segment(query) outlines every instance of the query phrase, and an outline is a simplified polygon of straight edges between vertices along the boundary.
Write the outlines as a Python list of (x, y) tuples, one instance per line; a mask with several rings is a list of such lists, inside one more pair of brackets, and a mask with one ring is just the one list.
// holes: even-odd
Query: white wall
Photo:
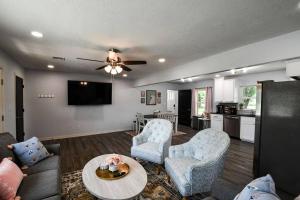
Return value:
[(191, 77), (198, 75), (212, 73), (219, 71), (228, 70), (234, 68), (255, 65), (268, 62), (276, 61), (299, 56), (300, 48), (300, 30), (291, 33), (248, 45), (224, 52), (208, 57), (196, 60), (189, 63), (172, 68), (157, 72), (136, 81), (135, 85), (144, 85), (161, 82), (174, 80), (182, 78)]
[(24, 78), (24, 72), (22, 67), (21, 67), (11, 59), (3, 52), (0, 49), (0, 67), (3, 71), (4, 87), (4, 118), (5, 116), (4, 125), (4, 130), (5, 132), (9, 132), (15, 136), (16, 134), (16, 120), (15, 99), (15, 77), (16, 75), (22, 78)]
[[(174, 89), (177, 85), (167, 83), (151, 85), (146, 87), (134, 88), (133, 81), (122, 79), (116, 79), (113, 83), (112, 105), (90, 106), (67, 106), (67, 80), (80, 80), (106, 82), (110, 81), (109, 76), (75, 74), (52, 72), (42, 71), (26, 70), (25, 105), (25, 137), (37, 136), (41, 138), (46, 138), (70, 136), (89, 134), (93, 134), (131, 129), (132, 123), (137, 112), (147, 113), (152, 114), (154, 109), (158, 109), (162, 111), (166, 111), (166, 94), (167, 89)], [(162, 104), (154, 106), (148, 106), (140, 103), (140, 90), (152, 89), (162, 92)], [(54, 99), (38, 98), (38, 94), (50, 94), (56, 95)]]

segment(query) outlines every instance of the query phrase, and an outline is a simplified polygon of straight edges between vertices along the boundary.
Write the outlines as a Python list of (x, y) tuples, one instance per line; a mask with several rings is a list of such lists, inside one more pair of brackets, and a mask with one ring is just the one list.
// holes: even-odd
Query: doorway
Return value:
[(23, 83), (23, 79), (20, 77), (16, 76), (16, 138), (18, 142), (24, 141), (24, 113), (23, 96), (23, 90), (24, 86)]
[(178, 123), (183, 125), (190, 126), (191, 126), (191, 108), (192, 94), (192, 90), (179, 90), (178, 95)]
[(4, 95), (3, 80), (3, 71), (0, 67), (0, 81), (1, 79), (0, 88), (0, 118), (1, 116), (0, 123), (0, 132), (4, 132), (4, 111), (3, 107), (4, 103), (4, 98), (3, 93)]
[(167, 90), (167, 111), (170, 112), (175, 113), (173, 114), (178, 114), (178, 91), (176, 90)]

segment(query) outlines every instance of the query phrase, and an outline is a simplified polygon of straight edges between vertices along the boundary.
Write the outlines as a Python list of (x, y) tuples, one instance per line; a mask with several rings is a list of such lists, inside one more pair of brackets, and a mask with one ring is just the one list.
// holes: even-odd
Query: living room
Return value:
[[(157, 2), (147, 1), (52, 1), (42, 2), (35, 0), (29, 1), (5, 0), (0, 2), (0, 74), (1, 78), (0, 97), (0, 114), (2, 118), (0, 125), (0, 199), (48, 199), (197, 199), (295, 199), (300, 193), (300, 174), (296, 170), (299, 165), (298, 153), (299, 108), (300, 46), (300, 1), (187, 1), (182, 0)], [(27, 148), (35, 143), (38, 151)]]

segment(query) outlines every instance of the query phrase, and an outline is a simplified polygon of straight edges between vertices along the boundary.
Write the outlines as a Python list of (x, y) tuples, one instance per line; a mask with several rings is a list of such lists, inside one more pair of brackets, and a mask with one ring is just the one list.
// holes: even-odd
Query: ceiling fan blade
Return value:
[(108, 65), (106, 65), (96, 68), (96, 70), (100, 70), (106, 67)]
[(88, 61), (99, 62), (105, 62), (103, 61), (102, 61), (94, 59), (81, 58), (77, 58), (75, 59)]
[(147, 62), (145, 61), (123, 61), (124, 65), (140, 65), (147, 64)]
[(124, 69), (122, 70), (128, 71), (132, 71), (132, 69), (124, 65), (122, 65), (120, 66)]

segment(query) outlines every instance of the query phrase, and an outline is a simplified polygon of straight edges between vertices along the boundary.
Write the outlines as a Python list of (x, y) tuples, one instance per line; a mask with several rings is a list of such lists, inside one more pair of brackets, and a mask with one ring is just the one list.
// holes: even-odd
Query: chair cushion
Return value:
[(241, 192), (241, 193), (236, 196), (235, 200), (278, 200), (280, 199), (277, 195), (276, 193), (275, 184), (271, 176), (269, 174), (265, 176), (254, 180), (245, 187)]
[(191, 195), (191, 186), (187, 179), (186, 178), (185, 174), (189, 166), (197, 163), (199, 161), (195, 159), (188, 159), (190, 158), (184, 159), (174, 159), (166, 158), (165, 161), (165, 168), (168, 174), (172, 179), (172, 180), (176, 185), (180, 192), (183, 196), (187, 196)]
[(17, 191), (18, 188), (23, 178), (23, 174), (20, 168), (12, 161), (6, 158), (4, 158), (0, 164), (0, 199), (3, 199), (10, 200), (15, 198)]
[(159, 144), (157, 143), (151, 142), (147, 142), (137, 146), (133, 146), (131, 149), (131, 156), (134, 157), (140, 158), (144, 160), (150, 161), (158, 164), (162, 164), (163, 163), (162, 154), (163, 153), (159, 152)]
[(0, 160), (4, 159), (2, 158), (12, 157), (14, 162), (17, 163), (16, 161), (17, 161), (16, 157), (15, 157), (13, 152), (12, 150), (7, 148), (7, 145), (9, 145), (17, 142), (14, 138), (10, 133), (0, 133)]
[(46, 171), (30, 175), (28, 177), (24, 177), (24, 178), (21, 184), (17, 193), (17, 195), (21, 196), (22, 199), (27, 200), (39, 200), (50, 197), (61, 194), (60, 193), (60, 180), (59, 171), (57, 170), (49, 170), (47, 171)]
[(32, 138), (23, 142), (19, 143), (12, 144), (13, 146), (13, 150), (14, 152), (22, 163), (24, 165), (31, 166), (38, 162), (39, 161), (46, 158), (50, 155), (47, 150), (44, 146), (39, 140), (38, 138), (34, 137), (32, 137)]
[(45, 171), (49, 170), (60, 169), (60, 157), (58, 156), (52, 156), (47, 158), (43, 160), (42, 160), (34, 165), (30, 167), (27, 169), (23, 170), (24, 173), (29, 175)]

